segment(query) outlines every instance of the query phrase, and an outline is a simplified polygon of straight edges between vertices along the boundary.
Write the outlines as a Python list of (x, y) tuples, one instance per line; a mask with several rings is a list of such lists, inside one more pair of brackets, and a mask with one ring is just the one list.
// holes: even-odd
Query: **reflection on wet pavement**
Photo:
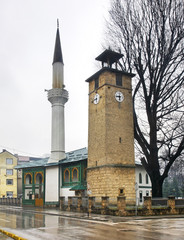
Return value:
[[(12, 238), (10, 238), (5, 235), (1, 233), (0, 234), (0, 239), (3, 240), (12, 240)], [(1, 220), (0, 219), (0, 221), (1, 221)]]
[[(20, 236), (31, 240), (42, 239), (76, 239), (87, 240), (92, 239), (107, 240), (107, 239), (140, 240), (154, 239), (161, 240), (180, 240), (184, 239), (184, 222), (182, 218), (159, 219), (141, 220), (128, 220), (128, 217), (126, 222), (108, 221), (92, 221), (90, 220), (65, 217), (54, 215), (44, 214), (44, 212), (40, 212), (34, 213), (30, 211), (23, 211), (20, 209), (13, 209), (0, 206), (0, 227), (8, 231)], [(6, 237), (1, 239), (7, 239)]]

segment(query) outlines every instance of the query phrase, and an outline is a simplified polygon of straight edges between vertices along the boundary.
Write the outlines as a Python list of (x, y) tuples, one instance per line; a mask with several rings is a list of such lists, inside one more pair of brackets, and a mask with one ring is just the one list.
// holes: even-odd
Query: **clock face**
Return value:
[(100, 97), (98, 93), (96, 93), (94, 97), (93, 102), (94, 104), (98, 104), (98, 103), (100, 99)]
[(115, 98), (118, 102), (122, 102), (124, 99), (123, 93), (119, 91), (118, 90), (115, 94)]

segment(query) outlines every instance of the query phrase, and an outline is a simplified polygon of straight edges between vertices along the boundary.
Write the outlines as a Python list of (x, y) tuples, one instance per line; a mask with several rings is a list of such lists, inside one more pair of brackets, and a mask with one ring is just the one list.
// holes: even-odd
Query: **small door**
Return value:
[(40, 198), (35, 198), (35, 206), (38, 207), (42, 207), (43, 205), (43, 198), (41, 199), (42, 198), (38, 199)]

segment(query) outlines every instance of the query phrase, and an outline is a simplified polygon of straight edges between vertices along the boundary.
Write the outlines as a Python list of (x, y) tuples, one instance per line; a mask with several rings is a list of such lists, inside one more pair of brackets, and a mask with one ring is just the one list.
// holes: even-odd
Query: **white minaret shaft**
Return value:
[(52, 89), (48, 91), (48, 100), (51, 102), (52, 106), (52, 127), (51, 132), (52, 130), (51, 137), (51, 156), (49, 160), (49, 162), (57, 162), (65, 158), (65, 136), (64, 115), (64, 106), (65, 104), (68, 100), (68, 93), (64, 88), (64, 67), (62, 54), (60, 40), (59, 32), (59, 28), (57, 28), (55, 47), (54, 53), (53, 64), (53, 72)]
[(54, 64), (53, 62), (53, 79), (52, 88), (63, 88), (64, 86), (64, 67), (63, 63), (59, 62), (55, 62)]

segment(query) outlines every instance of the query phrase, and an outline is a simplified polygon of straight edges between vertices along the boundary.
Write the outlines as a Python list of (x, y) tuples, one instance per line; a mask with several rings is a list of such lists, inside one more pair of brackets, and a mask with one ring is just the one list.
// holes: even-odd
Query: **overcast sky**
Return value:
[(70, 151), (87, 146), (88, 128), (88, 84), (84, 81), (98, 70), (98, 65), (94, 59), (103, 51), (102, 45), (104, 41), (105, 20), (109, 6), (109, 0), (16, 0), (1, 0), (0, 5), (0, 151), (4, 148), (13, 153), (18, 153), (24, 155), (31, 155), (42, 156), (43, 154), (50, 153), (51, 145), (51, 105), (47, 99), (47, 94), (43, 89), (51, 89), (52, 83), (52, 65), (57, 23), (57, 18), (59, 18), (60, 24), (60, 34), (64, 63), (64, 75), (66, 88), (69, 92), (69, 100), (65, 106), (65, 123), (66, 151)]

